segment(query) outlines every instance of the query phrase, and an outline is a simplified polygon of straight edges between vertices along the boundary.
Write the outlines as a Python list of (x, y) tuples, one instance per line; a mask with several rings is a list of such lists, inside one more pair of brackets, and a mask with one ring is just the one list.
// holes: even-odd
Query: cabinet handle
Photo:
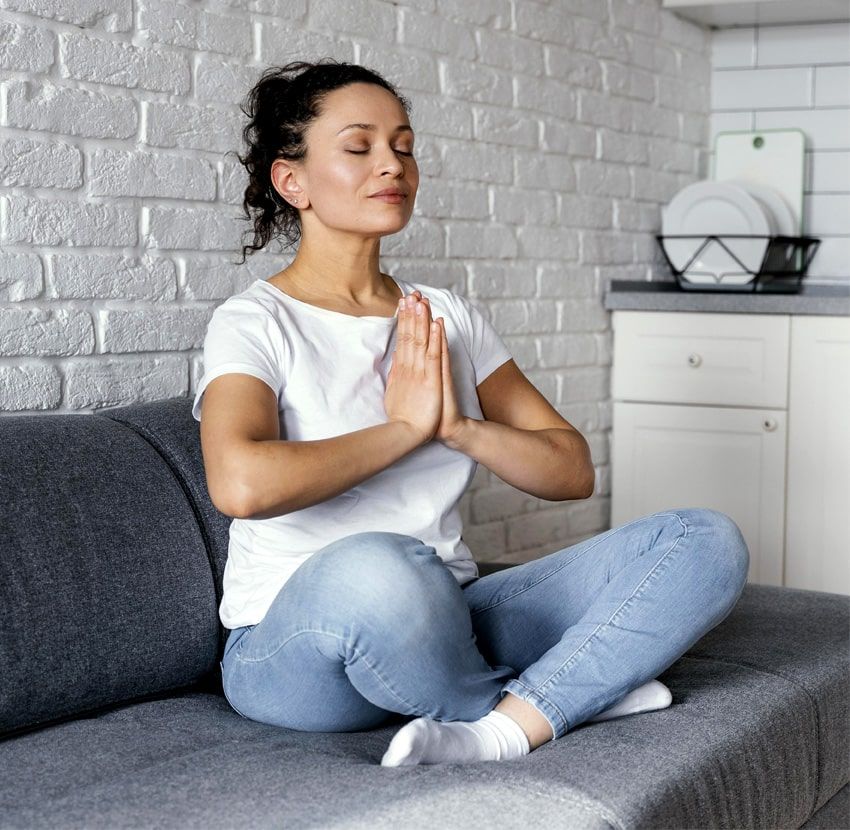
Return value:
[(698, 367), (702, 363), (702, 359), (700, 355), (696, 353), (692, 353), (687, 357), (688, 362), (691, 367)]
[(777, 424), (776, 420), (770, 417), (765, 417), (767, 418), (763, 418), (762, 424), (764, 431), (773, 431), (777, 428)]

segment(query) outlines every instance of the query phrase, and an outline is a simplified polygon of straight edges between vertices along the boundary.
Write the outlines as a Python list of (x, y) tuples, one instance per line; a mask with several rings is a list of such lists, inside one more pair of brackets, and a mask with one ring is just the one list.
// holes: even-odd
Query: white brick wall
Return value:
[(807, 137), (803, 210), (804, 232), (822, 240), (805, 277), (810, 282), (850, 285), (850, 25), (847, 21), (804, 25), (758, 26), (719, 30), (714, 33), (711, 53), (712, 67), (710, 153), (718, 131), (801, 128)]
[(239, 102), (266, 65), (329, 56), (375, 67), (411, 99), (422, 180), (414, 217), (403, 233), (383, 240), (383, 268), (400, 276), (451, 288), (471, 297), (490, 317), (533, 384), (590, 440), (597, 469), (596, 495), (574, 503), (547, 503), (513, 490), (481, 467), (464, 504), (470, 544), (482, 558), (522, 561), (608, 528), (611, 329), (601, 298), (610, 279), (670, 279), (652, 235), (660, 226), (660, 208), (683, 186), (706, 175), (711, 33), (660, 9), (660, 0), (236, 0), (0, 0), (0, 414), (86, 412), (131, 402), (195, 394), (204, 329), (214, 307), (254, 279), (272, 276), (290, 257), (269, 251), (235, 266), (244, 219), (239, 218), (244, 176), (230, 151), (241, 150)]

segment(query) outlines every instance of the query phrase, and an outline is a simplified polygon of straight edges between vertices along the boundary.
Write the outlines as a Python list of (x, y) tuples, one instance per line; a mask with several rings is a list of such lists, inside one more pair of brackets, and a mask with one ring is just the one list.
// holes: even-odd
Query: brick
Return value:
[(212, 250), (236, 251), (242, 231), (247, 230), (247, 223), (232, 211), (228, 212), (204, 208), (175, 208), (154, 206), (143, 208), (143, 222), (146, 229), (145, 247), (165, 249), (187, 249), (195, 251)]
[[(459, 21), (476, 24), (478, 26), (496, 30), (509, 29), (511, 25), (511, 3), (507, 0), (437, 0), (435, 9), (440, 15)], [(422, 8), (426, 11), (431, 11), (431, 8)]]
[(0, 365), (0, 411), (11, 412), (21, 412), (27, 410), (45, 410), (57, 408), (61, 400), (61, 380), (59, 372), (53, 366), (39, 363), (28, 362), (20, 365)]
[(128, 97), (26, 80), (10, 80), (0, 86), (0, 113), (5, 109), (5, 125), (26, 129), (42, 130), (69, 135), (102, 138), (130, 138), (136, 135), (138, 120), (135, 101)]
[(440, 89), (437, 62), (435, 57), (410, 51), (407, 47), (389, 48), (385, 44), (375, 45), (365, 43), (360, 50), (360, 63), (373, 69), (386, 78), (400, 90), (404, 88), (438, 94)]
[(576, 189), (581, 194), (616, 196), (628, 196), (631, 192), (631, 181), (628, 167), (623, 165), (591, 160), (578, 160), (575, 165), (577, 177)]
[(0, 311), (0, 353), (5, 356), (24, 355), (52, 356), (59, 355), (89, 354), (93, 352), (95, 340), (91, 317), (89, 313), (83, 310), (56, 308), (13, 308)]
[(388, 36), (393, 40), (396, 27), (396, 14), (392, 3), (381, 0), (347, 0), (344, 4), (333, 0), (310, 0), (310, 27), (320, 31), (341, 32), (373, 38), (384, 42)]
[(531, 259), (543, 259), (574, 260), (578, 258), (579, 249), (576, 235), (560, 226), (550, 227), (542, 227), (530, 225), (517, 228), (518, 253), (522, 257), (527, 257)]
[(295, 30), (289, 25), (280, 25), (270, 21), (260, 21), (259, 26), (259, 49), (261, 62), (268, 64), (275, 63), (281, 64), (294, 60), (314, 61), (317, 55), (333, 58), (337, 60), (350, 62), (354, 62), (354, 44), (346, 40), (340, 40), (314, 31)]
[(512, 183), (514, 178), (514, 153), (513, 149), (482, 143), (475, 144), (449, 140), (444, 140), (446, 147), (444, 165), (445, 175), (451, 180), (473, 180), (477, 182), (487, 182)]
[(579, 52), (574, 49), (554, 44), (544, 45), (545, 64), (547, 74), (558, 79), (562, 83), (571, 88), (582, 87), (601, 91), (603, 87), (603, 74), (601, 62), (593, 56)]
[(7, 242), (22, 242), (36, 245), (67, 246), (75, 245), (134, 246), (138, 240), (135, 210), (129, 207), (79, 202), (68, 200), (11, 195), (4, 198), (5, 206), (5, 225), (0, 230), (0, 237)]
[(112, 353), (150, 351), (182, 350), (202, 347), (205, 333), (212, 312), (211, 308), (178, 307), (162, 305), (157, 307), (124, 309), (97, 309), (97, 316), (103, 332), (103, 351)]
[(66, 404), (71, 409), (100, 408), (118, 406), (147, 401), (156, 401), (186, 395), (188, 372), (185, 357), (180, 356), (108, 358), (101, 356), (95, 359), (78, 359), (64, 363)]
[(245, 289), (256, 279), (267, 279), (282, 270), (291, 258), (269, 253), (264, 250), (246, 258), (245, 264), (235, 264), (231, 258), (191, 256), (185, 258), (184, 271), (184, 282), (181, 294), (183, 298), (193, 300), (208, 300), (225, 299)]
[(76, 25), (85, 28), (97, 28), (110, 32), (126, 32), (131, 29), (133, 13), (132, 0), (0, 0), (0, 8)]
[(32, 187), (47, 187), (63, 189), (73, 189), (82, 186), (82, 154), (78, 148), (61, 142), (36, 141), (22, 136), (14, 136), (0, 140), (0, 185), (5, 186)]
[(54, 48), (55, 38), (53, 34), (44, 28), (19, 25), (10, 21), (0, 20), (0, 68), (40, 73), (46, 73), (54, 62)]
[(515, 33), (496, 32), (480, 29), (477, 35), (481, 63), (513, 71), (518, 74), (538, 77), (543, 75), (545, 71), (543, 45), (531, 40), (517, 37)]
[(513, 85), (513, 75), (508, 72), (480, 65), (476, 63), (447, 59), (443, 61), (443, 87), (446, 94), (458, 99), (474, 102), (481, 102), (509, 106), (514, 104)]
[(169, 260), (158, 256), (129, 257), (119, 254), (52, 254), (48, 258), (51, 270), (48, 297), (63, 299), (82, 299), (171, 300), (176, 298), (176, 266)]
[(35, 253), (19, 253), (0, 250), (0, 302), (17, 302), (39, 297), (43, 289), (43, 272), (41, 259)]
[(61, 74), (65, 77), (91, 82), (108, 84), (128, 89), (138, 88), (181, 95), (187, 94), (190, 88), (190, 71), (187, 56), (158, 49), (141, 48), (127, 44), (80, 34), (62, 33), (60, 40)]
[(302, 19), (306, 15), (307, 5), (307, 0), (221, 0), (222, 4), (229, 6), (239, 11), (247, 10), (261, 14), (272, 15), (279, 18), (288, 18), (293, 21)]
[(546, 190), (574, 190), (576, 183), (575, 169), (571, 158), (562, 154), (534, 152), (522, 149), (515, 149), (513, 153), (512, 163), (514, 174), (509, 181), (513, 181), (518, 187), (539, 188)]
[(249, 180), (246, 168), (237, 160), (228, 159), (219, 160), (218, 167), (218, 185), (217, 196), (220, 201), (241, 206)]
[(475, 221), (466, 222), (455, 220), (445, 222), (447, 237), (447, 255), (453, 257), (482, 258), (488, 259), (514, 257), (517, 252), (515, 232), (512, 227), (503, 225), (485, 224)]
[(139, 9), (138, 30), (141, 37), (153, 41), (200, 51), (212, 51), (248, 59), (253, 53), (253, 38), (251, 24), (245, 15), (225, 15), (202, 9), (199, 4), (188, 6), (164, 0), (144, 0)]
[(399, 42), (416, 48), (450, 55), (453, 59), (476, 60), (477, 50), (473, 31), (468, 26), (459, 24), (440, 15), (426, 14), (410, 9), (400, 9)]
[(536, 147), (538, 143), (538, 135), (539, 129), (537, 120), (513, 108), (491, 107), (481, 105), (472, 107), (474, 122), (474, 136), (483, 141), (519, 147)]
[(492, 190), (493, 196), (493, 216), (495, 221), (508, 224), (517, 225), (531, 224), (538, 225), (557, 225), (557, 202), (555, 193), (539, 190), (529, 190), (494, 186)]
[(516, 261), (492, 263), (484, 261), (477, 261), (470, 264), (471, 275), (469, 296), (481, 299), (498, 299), (514, 297), (519, 298), (534, 296), (536, 289), (536, 264), (526, 261)]
[(161, 197), (212, 201), (216, 195), (216, 170), (209, 161), (175, 154), (135, 152), (102, 148), (91, 155), (89, 193), (95, 196), (116, 196)]
[(491, 321), (496, 330), (505, 334), (528, 334), (544, 332), (554, 332), (557, 326), (558, 312), (556, 304), (548, 300), (530, 299), (507, 299), (493, 302), (490, 306)]
[(262, 68), (246, 65), (209, 56), (199, 56), (195, 73), (195, 97), (200, 100), (218, 103), (240, 103), (257, 81), (262, 73)]
[(467, 104), (454, 101), (438, 95), (417, 95), (411, 117), (411, 124), (418, 133), (420, 124), (423, 130), (427, 130), (429, 134), (464, 139), (472, 138), (473, 132), (471, 111)]
[(223, 152), (240, 149), (242, 145), (241, 133), (244, 117), (236, 106), (226, 107), (208, 105), (198, 106), (181, 103), (147, 101), (143, 103), (146, 122), (143, 140), (146, 144), (166, 148), (181, 148)]

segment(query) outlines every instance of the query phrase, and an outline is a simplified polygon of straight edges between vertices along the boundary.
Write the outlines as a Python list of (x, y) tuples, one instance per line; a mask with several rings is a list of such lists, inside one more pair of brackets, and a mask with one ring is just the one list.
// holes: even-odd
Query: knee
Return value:
[(370, 617), (379, 615), (391, 621), (395, 619), (407, 628), (419, 617), (433, 616), (435, 604), (443, 593), (434, 582), (446, 576), (454, 579), (442, 563), (434, 548), (411, 536), (389, 532), (370, 531), (353, 534), (338, 540), (314, 554), (314, 567), (322, 573), (318, 578), (329, 594), (328, 601), (338, 606), (343, 605), (347, 614), (361, 612)]
[(698, 549), (709, 561), (713, 572), (731, 604), (737, 601), (747, 580), (750, 562), (750, 553), (746, 542), (738, 525), (729, 515), (717, 510), (704, 508), (676, 511), (688, 527), (688, 532), (696, 535), (699, 540)]

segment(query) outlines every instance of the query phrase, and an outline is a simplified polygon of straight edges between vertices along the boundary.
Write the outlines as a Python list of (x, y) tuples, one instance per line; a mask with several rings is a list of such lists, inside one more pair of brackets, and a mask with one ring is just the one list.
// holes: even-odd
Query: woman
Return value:
[(521, 491), (552, 501), (586, 498), (593, 493), (594, 471), (587, 442), (524, 377), (496, 331), (469, 300), (447, 289), (396, 278), (379, 271), (380, 239), (403, 229), (410, 220), (419, 182), (408, 103), (386, 80), (362, 66), (326, 61), (267, 69), (247, 98), (245, 212), (254, 218), (254, 251), (281, 235), (300, 246), (290, 266), (228, 299), (213, 312), (204, 345), (204, 374), (195, 397), (210, 496), (232, 520), (220, 616), (229, 633), (222, 664), (224, 694), (237, 712), (250, 719), (304, 731), (361, 731), (407, 717), (380, 761), (384, 766), (513, 759), (585, 722), (665, 708), (671, 692), (654, 678), (729, 614), (745, 584), (749, 555), (739, 529), (727, 515), (707, 509), (667, 509), (527, 563), (480, 578), (463, 538), (458, 503), (480, 462)]

